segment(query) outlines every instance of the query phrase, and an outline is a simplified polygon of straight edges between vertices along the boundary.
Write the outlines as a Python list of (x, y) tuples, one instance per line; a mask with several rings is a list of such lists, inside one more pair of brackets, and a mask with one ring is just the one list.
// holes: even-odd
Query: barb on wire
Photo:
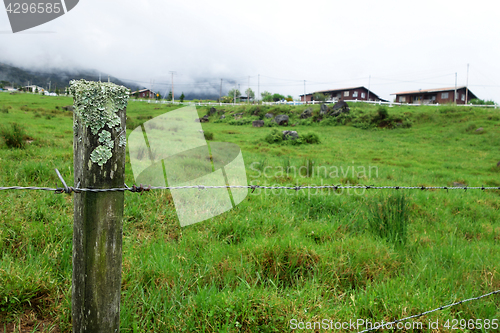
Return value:
[(428, 314), (448, 308), (457, 305), (467, 302), (481, 299), (495, 294), (499, 294), (500, 290), (498, 290), (476, 297), (470, 298), (436, 308), (428, 311), (423, 312), (419, 314), (410, 316), (390, 322), (385, 323), (383, 326), (381, 325), (360, 331), (357, 333), (364, 333), (379, 329), (387, 328), (388, 329), (393, 329), (393, 325), (407, 320), (421, 317)]

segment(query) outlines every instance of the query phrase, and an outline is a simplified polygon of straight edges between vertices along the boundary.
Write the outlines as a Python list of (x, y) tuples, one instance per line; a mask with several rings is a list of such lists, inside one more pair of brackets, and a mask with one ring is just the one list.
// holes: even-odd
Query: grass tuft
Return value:
[(25, 140), (26, 140), (27, 135), (24, 129), (19, 124), (15, 123), (11, 123), (10, 128), (0, 127), (0, 136), (4, 141), (8, 148), (17, 148), (24, 149), (26, 144)]

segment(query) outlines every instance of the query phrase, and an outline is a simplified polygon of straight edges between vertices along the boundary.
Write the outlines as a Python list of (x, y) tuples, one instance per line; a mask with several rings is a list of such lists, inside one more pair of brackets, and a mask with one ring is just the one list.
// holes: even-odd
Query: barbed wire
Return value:
[(254, 191), (257, 189), (268, 189), (291, 190), (299, 191), (305, 189), (331, 189), (335, 190), (342, 189), (366, 189), (364, 190), (374, 189), (419, 190), (435, 190), (439, 189), (452, 190), (500, 190), (500, 186), (496, 187), (492, 187), (478, 186), (474, 187), (464, 186), (388, 186), (361, 185), (340, 185), (302, 186), (273, 186), (251, 185), (224, 185), (220, 186), (204, 185), (174, 186), (153, 186), (140, 184), (139, 186), (134, 185), (130, 187), (125, 184), (123, 188), (109, 188), (103, 189), (79, 188), (80, 183), (75, 187), (68, 186), (58, 170), (59, 169), (55, 169), (57, 175), (64, 187), (53, 188), (43, 187), (22, 187), (18, 186), (4, 187), (0, 187), (0, 190), (32, 190), (51, 191), (57, 194), (63, 193), (100, 192), (123, 192), (127, 191), (140, 193), (152, 190), (165, 190), (188, 189), (219, 189), (223, 188), (230, 189), (240, 189), (245, 188)]
[(335, 185), (313, 186), (295, 186), (291, 187), (285, 186), (273, 186), (251, 185), (230, 185), (216, 186), (202, 185), (180, 186), (146, 186), (141, 184), (137, 186), (128, 187), (125, 183), (123, 188), (109, 188), (103, 189), (83, 188), (67, 186), (63, 188), (33, 187), (22, 187), (18, 186), (4, 187), (0, 187), (0, 190), (32, 190), (51, 191), (57, 193), (62, 193), (99, 192), (123, 192), (127, 191), (134, 192), (146, 192), (152, 190), (166, 190), (189, 189), (219, 189), (223, 188), (230, 189), (244, 188), (253, 190), (258, 189), (285, 190), (295, 190), (297, 191), (305, 189), (331, 189), (335, 190), (342, 189), (363, 189), (367, 190), (372, 189), (378, 190), (382, 189), (411, 190), (435, 190), (439, 189), (452, 190), (500, 190), (500, 187), (487, 187), (483, 186), (477, 187), (458, 187), (436, 186), (384, 186), (362, 185)]
[[(128, 191), (138, 193), (146, 192), (152, 190), (194, 189), (219, 189), (224, 188), (228, 189), (235, 188), (243, 188), (255, 190), (256, 189), (269, 189), (292, 190), (298, 191), (305, 189), (331, 189), (335, 190), (340, 189), (373, 189), (432, 190), (436, 189), (457, 190), (500, 190), (500, 187), (487, 187), (483, 186), (479, 187), (457, 186), (452, 187), (442, 186), (385, 186), (363, 185), (333, 185), (311, 186), (272, 186), (250, 185), (236, 185), (214, 186), (199, 185), (183, 186), (149, 186), (145, 187), (141, 184), (138, 186), (134, 185), (130, 187), (125, 184), (123, 188), (92, 189), (90, 188), (79, 188), (80, 183), (75, 187), (68, 186), (58, 170), (59, 169), (55, 169), (57, 175), (64, 187), (53, 188), (43, 187), (22, 187), (18, 186), (4, 187), (0, 187), (0, 190), (32, 190), (51, 191), (57, 194), (64, 193), (71, 194), (72, 192), (76, 193), (89, 192), (120, 192)], [(391, 328), (394, 324), (416, 318), (457, 305), (467, 302), (479, 299), (500, 293), (500, 289), (492, 292), (476, 297), (463, 300), (420, 313), (420, 314), (410, 316), (390, 322), (358, 332), (363, 333), (382, 328)]]
[(391, 329), (393, 325), (411, 319), (418, 318), (428, 314), (448, 308), (457, 305), (471, 301), (477, 300), (496, 294), (500, 294), (500, 289), (480, 296), (467, 299), (446, 305), (430, 310), (423, 312), (419, 314), (410, 316), (390, 322), (385, 323), (385, 324), (374, 327), (357, 332), (360, 333), (364, 333), (372, 331), (378, 329), (384, 329), (382, 328)]

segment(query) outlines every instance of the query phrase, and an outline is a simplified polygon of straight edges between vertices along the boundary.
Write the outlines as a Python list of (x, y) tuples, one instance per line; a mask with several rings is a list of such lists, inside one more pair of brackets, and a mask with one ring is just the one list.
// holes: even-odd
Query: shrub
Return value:
[(25, 141), (27, 136), (24, 130), (20, 125), (16, 123), (12, 123), (10, 129), (2, 127), (0, 129), (0, 137), (2, 137), (7, 147), (12, 148), (21, 148), (21, 149), (25, 148)]
[(214, 139), (214, 135), (213, 133), (208, 131), (204, 131), (204, 135), (206, 140), (212, 140)]
[(247, 118), (243, 118), (241, 119), (235, 120), (231, 120), (227, 123), (230, 125), (235, 125), (239, 126), (246, 125), (252, 122), (252, 120)]
[(277, 129), (273, 129), (265, 138), (265, 141), (271, 144), (276, 143), (281, 143), (283, 140), (283, 136), (282, 132)]
[(384, 120), (388, 118), (389, 116), (389, 114), (387, 108), (384, 106), (379, 106), (377, 109), (377, 115), (379, 120)]
[(474, 123), (472, 123), (468, 125), (465, 130), (468, 134), (469, 133), (473, 132), (478, 128), (476, 124)]
[(470, 100), (470, 103), (474, 105), (495, 105), (496, 103), (494, 101), (490, 100), (489, 100), (474, 99)]
[(302, 136), (302, 141), (309, 144), (315, 144), (320, 143), (320, 140), (317, 134), (310, 132), (303, 135)]
[(1, 110), (0, 111), (3, 113), (9, 113), (9, 109), (13, 108), (10, 106), (2, 106)]

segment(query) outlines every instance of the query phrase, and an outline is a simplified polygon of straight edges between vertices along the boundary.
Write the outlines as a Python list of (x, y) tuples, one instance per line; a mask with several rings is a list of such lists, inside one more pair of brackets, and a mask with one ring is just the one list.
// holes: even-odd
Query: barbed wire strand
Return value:
[(363, 189), (367, 190), (372, 189), (381, 190), (379, 189), (426, 190), (435, 190), (439, 189), (452, 190), (500, 190), (500, 186), (496, 187), (475, 186), (477, 187), (462, 186), (389, 186), (357, 185), (340, 185), (302, 186), (273, 186), (251, 185), (224, 185), (220, 186), (202, 185), (178, 186), (145, 186), (141, 184), (138, 186), (134, 185), (130, 187), (125, 184), (123, 188), (92, 189), (93, 188), (79, 188), (80, 183), (75, 187), (68, 186), (61, 175), (57, 168), (55, 170), (57, 175), (65, 188), (31, 187), (22, 187), (18, 186), (0, 187), (0, 190), (32, 190), (51, 191), (57, 194), (64, 193), (69, 194), (73, 192), (77, 193), (86, 192), (111, 192), (126, 191), (143, 193), (152, 190), (165, 190), (188, 189), (219, 189), (223, 188), (230, 189), (244, 188), (253, 190), (260, 189), (294, 190), (297, 191), (305, 189), (331, 189), (335, 190), (342, 189)]
[(427, 311), (423, 312), (419, 314), (392, 321), (393, 322), (388, 322), (383, 325), (378, 325), (374, 327), (357, 332), (360, 333), (364, 333), (372, 331), (378, 329), (382, 329), (386, 328), (387, 329), (392, 327), (392, 325), (411, 319), (418, 318), (428, 314), (448, 308), (457, 305), (467, 302), (481, 299), (495, 294), (499, 294), (500, 290), (498, 290), (476, 297), (470, 298), (446, 305)]
[[(86, 188), (79, 188), (80, 183), (75, 187), (68, 186), (59, 171), (55, 169), (56, 174), (65, 188), (31, 187), (21, 187), (17, 186), (5, 187), (0, 187), (0, 190), (34, 190), (51, 191), (57, 194), (64, 193), (70, 194), (73, 192), (77, 193), (86, 192), (111, 192), (124, 191), (137, 192), (141, 193), (146, 191), (155, 190), (192, 189), (201, 189), (244, 188), (255, 190), (256, 189), (281, 189), (298, 191), (304, 189), (367, 189), (403, 189), (428, 190), (435, 189), (458, 190), (500, 190), (500, 187), (470, 187), (466, 186), (462, 187), (432, 186), (384, 186), (362, 185), (334, 185), (312, 186), (293, 186), (295, 187), (284, 186), (239, 185), (213, 186), (200, 185), (184, 186), (150, 186), (144, 187), (141, 183), (139, 187), (134, 184), (131, 188), (125, 184), (123, 188), (94, 189)], [(500, 289), (492, 292), (476, 297), (463, 300), (414, 315), (400, 319), (375, 327), (358, 332), (359, 333), (365, 333), (373, 330), (391, 326), (400, 322), (415, 318), (418, 318), (430, 313), (438, 311), (467, 302), (480, 299), (489, 296), (500, 293)]]
[(238, 189), (245, 188), (253, 190), (258, 189), (285, 190), (295, 190), (297, 191), (307, 189), (331, 189), (335, 190), (344, 189), (363, 189), (367, 190), (371, 189), (378, 190), (384, 189), (409, 190), (435, 190), (439, 189), (452, 190), (500, 190), (500, 187), (458, 187), (436, 186), (379, 186), (357, 185), (353, 186), (349, 185), (306, 186), (295, 186), (291, 187), (283, 186), (239, 185), (210, 186), (206, 185), (178, 186), (145, 186), (141, 184), (138, 186), (134, 185), (130, 188), (125, 184), (123, 185), (127, 187), (119, 188), (96, 189), (88, 188), (82, 188), (67, 186), (63, 188), (33, 187), (22, 187), (18, 186), (0, 187), (0, 191), (5, 190), (30, 190), (51, 191), (57, 194), (63, 193), (98, 192), (117, 192), (121, 191), (140, 192), (146, 192), (152, 190), (166, 190), (189, 189), (197, 189), (201, 190), (208, 189), (219, 189), (223, 188), (230, 189)]

